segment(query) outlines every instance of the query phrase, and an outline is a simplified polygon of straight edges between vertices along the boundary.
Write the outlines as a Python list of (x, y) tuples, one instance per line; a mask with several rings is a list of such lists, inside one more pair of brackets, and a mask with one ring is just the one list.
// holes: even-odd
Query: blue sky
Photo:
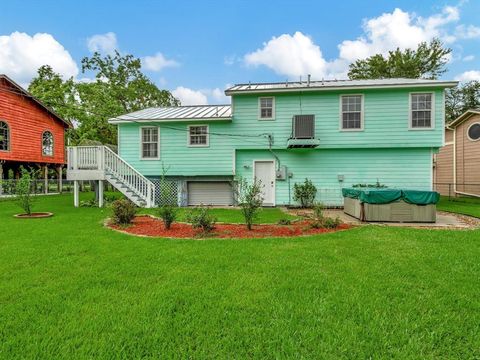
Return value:
[(80, 60), (96, 49), (106, 54), (117, 48), (123, 53), (130, 53), (142, 59), (147, 75), (161, 87), (169, 89), (185, 103), (222, 103), (228, 101), (222, 93), (229, 83), (295, 80), (310, 73), (314, 79), (345, 78), (348, 64), (356, 59), (397, 47), (415, 47), (419, 42), (439, 36), (453, 51), (445, 78), (467, 81), (480, 78), (480, 1), (349, 1), (246, 1), (23, 1), (2, 3), (0, 15), (0, 73), (5, 73), (23, 84), (27, 84), (41, 63), (48, 63), (64, 76), (89, 77), (80, 73)]

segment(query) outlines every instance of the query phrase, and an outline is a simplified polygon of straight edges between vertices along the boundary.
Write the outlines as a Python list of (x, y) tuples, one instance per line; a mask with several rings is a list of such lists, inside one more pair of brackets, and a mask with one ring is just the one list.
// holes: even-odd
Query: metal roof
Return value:
[(112, 118), (108, 120), (111, 124), (129, 122), (166, 121), (180, 121), (203, 120), (231, 120), (231, 105), (199, 105), (197, 106), (158, 107), (149, 108)]
[(245, 93), (255, 93), (282, 92), (296, 90), (302, 91), (344, 89), (371, 88), (415, 87), (426, 87), (430, 86), (443, 87), (453, 87), (457, 85), (458, 81), (449, 81), (421, 79), (395, 78), (390, 79), (358, 80), (331, 80), (311, 81), (272, 83), (259, 83), (237, 84), (231, 87), (225, 91), (226, 95)]

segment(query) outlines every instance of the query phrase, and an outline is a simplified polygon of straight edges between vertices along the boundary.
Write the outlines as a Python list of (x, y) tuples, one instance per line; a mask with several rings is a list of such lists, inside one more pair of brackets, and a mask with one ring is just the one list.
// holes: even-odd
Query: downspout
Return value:
[(453, 130), (453, 181), (454, 189), (454, 193), (455, 195), (457, 191), (456, 182), (456, 159), (457, 155), (456, 140), (456, 126)]

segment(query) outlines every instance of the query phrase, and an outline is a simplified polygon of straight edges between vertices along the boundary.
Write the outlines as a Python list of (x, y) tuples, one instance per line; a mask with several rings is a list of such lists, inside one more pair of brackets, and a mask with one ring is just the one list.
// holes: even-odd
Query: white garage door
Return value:
[(232, 190), (231, 186), (229, 182), (188, 182), (188, 205), (233, 205), (233, 197)]

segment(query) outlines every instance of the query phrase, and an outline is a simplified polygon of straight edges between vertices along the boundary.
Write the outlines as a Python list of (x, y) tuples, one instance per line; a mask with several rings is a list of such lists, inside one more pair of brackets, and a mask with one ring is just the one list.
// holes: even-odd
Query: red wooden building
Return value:
[(5, 75), (0, 74), (0, 179), (5, 179), (9, 173), (13, 173), (17, 178), (21, 166), (33, 169), (41, 169), (46, 180), (49, 171), (55, 170), (61, 180), (62, 166), (66, 163), (65, 146), (65, 132), (71, 125), (35, 98), (28, 92)]

